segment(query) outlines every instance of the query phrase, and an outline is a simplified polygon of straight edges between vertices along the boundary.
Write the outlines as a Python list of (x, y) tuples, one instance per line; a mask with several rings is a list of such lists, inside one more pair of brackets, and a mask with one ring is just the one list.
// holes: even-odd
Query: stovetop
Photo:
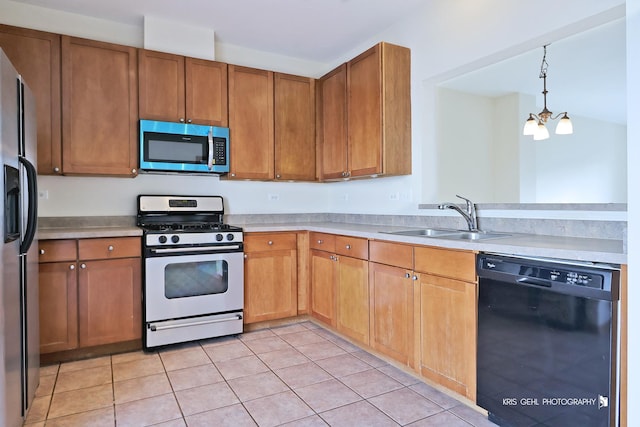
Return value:
[(145, 236), (145, 246), (198, 245), (212, 245), (230, 243), (241, 243), (243, 239), (242, 228), (223, 223), (224, 211), (222, 197), (218, 196), (175, 196), (153, 195), (139, 195), (138, 203), (137, 225), (142, 228)]

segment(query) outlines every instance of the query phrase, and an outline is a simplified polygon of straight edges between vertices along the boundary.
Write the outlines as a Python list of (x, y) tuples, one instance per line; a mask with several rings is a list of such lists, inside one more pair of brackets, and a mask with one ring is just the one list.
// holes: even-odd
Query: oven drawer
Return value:
[(76, 240), (39, 240), (39, 256), (38, 261), (42, 262), (75, 261), (77, 258), (77, 251)]
[(309, 245), (311, 249), (315, 249), (323, 251), (331, 252), (335, 252), (335, 242), (336, 236), (331, 234), (319, 233), (315, 232), (311, 232), (309, 236)]
[(114, 238), (79, 239), (78, 243), (79, 259), (83, 260), (100, 259), (139, 257), (141, 256), (141, 245), (140, 238), (136, 237), (118, 237)]
[(347, 236), (336, 236), (335, 241), (335, 250), (336, 254), (367, 260), (368, 260), (369, 252), (368, 240), (364, 238), (360, 238)]
[(244, 249), (246, 253), (254, 252), (258, 252), (282, 250), (297, 250), (297, 239), (295, 233), (248, 233), (244, 235)]

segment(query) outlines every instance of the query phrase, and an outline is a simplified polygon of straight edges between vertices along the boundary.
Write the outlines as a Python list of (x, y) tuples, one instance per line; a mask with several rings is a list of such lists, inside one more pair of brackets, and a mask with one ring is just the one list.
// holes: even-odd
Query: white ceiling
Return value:
[(217, 42), (323, 63), (329, 63), (347, 52), (359, 43), (364, 41), (392, 25), (418, 8), (425, 6), (429, 0), (182, 0), (14, 0), (16, 1), (142, 27), (144, 16), (191, 24), (200, 27), (213, 29)]
[[(615, 123), (626, 124), (626, 48), (625, 19), (620, 19), (550, 44), (547, 48), (547, 107), (556, 114), (565, 111), (574, 115), (596, 118)], [(541, 62), (544, 53), (542, 47), (536, 49), (444, 82), (442, 86), (457, 90), (484, 96), (500, 96), (517, 92), (536, 96), (538, 104), (542, 105), (543, 80), (539, 78)]]

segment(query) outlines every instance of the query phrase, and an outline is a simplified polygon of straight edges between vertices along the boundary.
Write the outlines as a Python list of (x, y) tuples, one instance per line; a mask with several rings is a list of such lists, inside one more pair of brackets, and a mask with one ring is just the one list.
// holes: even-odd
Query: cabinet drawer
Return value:
[(115, 238), (80, 239), (78, 242), (79, 260), (104, 259), (117, 258), (140, 257), (141, 253), (141, 242), (139, 237), (119, 237)]
[(330, 252), (335, 252), (335, 242), (336, 236), (331, 234), (320, 233), (314, 232), (310, 232), (309, 242), (310, 248)]
[(462, 251), (429, 247), (414, 247), (415, 263), (415, 271), (451, 278), (457, 279), (468, 282), (476, 282), (475, 261), (475, 253), (468, 251)]
[(275, 250), (295, 250), (297, 247), (296, 241), (296, 233), (248, 233), (244, 235), (244, 248), (246, 253), (255, 252), (259, 252)]
[(338, 254), (361, 259), (368, 260), (369, 250), (368, 240), (364, 238), (351, 237), (347, 236), (335, 236), (335, 252)]
[(390, 265), (412, 270), (413, 268), (413, 246), (396, 243), (381, 241), (371, 241), (369, 247), (369, 257), (370, 261), (382, 264)]
[(76, 240), (41, 240), (38, 242), (39, 248), (39, 262), (75, 261), (77, 257), (77, 251)]

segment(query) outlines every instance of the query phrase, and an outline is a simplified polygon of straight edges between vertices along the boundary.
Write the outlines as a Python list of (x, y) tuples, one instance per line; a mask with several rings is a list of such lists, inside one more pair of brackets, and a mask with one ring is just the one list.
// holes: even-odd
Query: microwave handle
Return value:
[(213, 130), (211, 126), (208, 133), (208, 160), (207, 164), (210, 171), (211, 170), (213, 169), (213, 137), (212, 132)]

